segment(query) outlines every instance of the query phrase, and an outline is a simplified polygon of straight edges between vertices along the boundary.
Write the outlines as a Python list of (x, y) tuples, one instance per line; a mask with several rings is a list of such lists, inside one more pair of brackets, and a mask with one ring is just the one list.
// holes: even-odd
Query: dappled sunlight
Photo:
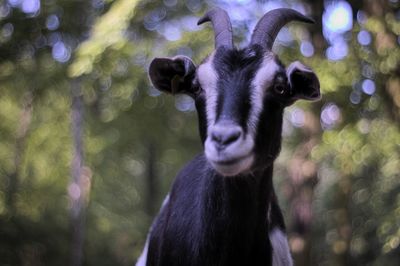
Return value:
[(325, 11), (322, 18), (323, 26), (323, 32), (325, 39), (329, 42), (330, 46), (327, 48), (326, 53), (327, 58), (334, 61), (342, 59), (347, 56), (348, 52), (348, 46), (345, 34), (352, 29), (353, 24), (352, 15), (352, 9), (349, 3), (345, 1), (325, 1)]
[[(226, 9), (232, 20), (234, 41), (239, 49), (248, 45), (254, 25), (265, 12), (278, 8), (292, 8), (315, 19), (316, 25), (294, 22), (282, 28), (272, 49), (286, 66), (297, 60), (312, 68), (320, 80), (322, 99), (317, 102), (298, 101), (285, 110), (282, 128), (283, 147), (275, 165), (275, 189), (285, 215), (290, 247), (297, 265), (396, 265), (400, 259), (400, 148), (400, 80), (399, 75), (400, 49), (400, 20), (398, 0), (382, 1), (261, 1), (241, 0), (185, 1), (169, 0), (157, 1), (107, 0), (73, 1), (6, 0), (0, 2), (0, 236), (0, 260), (8, 265), (53, 265), (70, 259), (72, 228), (71, 211), (78, 202), (84, 215), (84, 265), (133, 265), (140, 253), (150, 224), (179, 169), (191, 158), (202, 151), (193, 99), (185, 95), (170, 96), (157, 90), (148, 80), (148, 67), (153, 57), (189, 56), (198, 65), (214, 48), (211, 24), (197, 25), (198, 18), (210, 7), (217, 6)], [(81, 139), (78, 143), (72, 124), (76, 120), (72, 114), (77, 99), (82, 103)], [(73, 179), (73, 157), (80, 174)], [(74, 144), (82, 149), (81, 161), (75, 158), (79, 152)]]

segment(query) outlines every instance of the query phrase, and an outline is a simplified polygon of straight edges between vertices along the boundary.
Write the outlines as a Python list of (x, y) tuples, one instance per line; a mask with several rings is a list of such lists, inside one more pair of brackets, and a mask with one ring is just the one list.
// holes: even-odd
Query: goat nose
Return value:
[(241, 131), (240, 127), (234, 126), (231, 126), (227, 127), (216, 127), (212, 130), (211, 134), (211, 138), (213, 142), (214, 142), (220, 146), (227, 146), (235, 142), (239, 139), (242, 134), (242, 129)]

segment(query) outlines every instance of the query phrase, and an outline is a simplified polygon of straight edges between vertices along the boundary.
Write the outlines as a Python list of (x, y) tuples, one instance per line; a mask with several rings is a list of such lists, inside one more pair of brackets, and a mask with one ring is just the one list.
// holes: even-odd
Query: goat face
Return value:
[(190, 58), (179, 56), (172, 58), (157, 58), (152, 61), (149, 71), (150, 77), (155, 87), (163, 91), (171, 93), (185, 93), (194, 98), (199, 117), (199, 127), (206, 157), (217, 172), (225, 176), (234, 176), (246, 174), (269, 166), (279, 153), (281, 140), (281, 131), (283, 112), (284, 108), (298, 99), (305, 99), (314, 100), (320, 98), (319, 82), (315, 74), (308, 68), (299, 62), (294, 62), (286, 69), (274, 54), (270, 50), (256, 42), (252, 42), (248, 47), (240, 50), (235, 49), (232, 45), (218, 45), (216, 32), (217, 49), (201, 63), (197, 68)]

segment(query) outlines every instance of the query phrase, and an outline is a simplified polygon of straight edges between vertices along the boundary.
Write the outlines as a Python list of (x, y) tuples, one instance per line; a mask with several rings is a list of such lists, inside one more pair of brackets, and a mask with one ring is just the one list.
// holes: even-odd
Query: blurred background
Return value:
[(246, 46), (255, 23), (266, 11), (280, 7), (291, 7), (316, 19), (315, 26), (296, 23), (282, 29), (273, 48), (285, 64), (298, 60), (314, 68), (320, 80), (323, 97), (318, 103), (299, 102), (287, 109), (284, 119), (283, 149), (275, 167), (275, 185), (287, 223), (290, 246), (297, 265), (400, 265), (400, 249), (400, 4), (398, 0), (234, 1), (165, 0), (161, 1), (105, 0), (1, 0), (0, 5), (0, 265), (133, 265), (141, 252), (148, 229), (178, 170), (193, 156), (201, 151), (193, 102), (187, 97), (162, 95), (149, 84), (146, 71), (151, 59), (157, 56), (188, 55), (198, 63), (213, 49), (213, 33), (210, 25), (196, 26), (197, 19), (210, 7), (218, 6), (226, 9), (231, 16), (236, 44), (240, 47)]

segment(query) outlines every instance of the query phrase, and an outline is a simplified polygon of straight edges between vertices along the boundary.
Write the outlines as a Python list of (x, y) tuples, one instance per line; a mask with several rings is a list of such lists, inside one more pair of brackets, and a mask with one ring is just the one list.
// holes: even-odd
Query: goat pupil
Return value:
[(282, 85), (277, 85), (274, 87), (276, 92), (281, 95), (284, 94), (285, 90), (285, 87)]

